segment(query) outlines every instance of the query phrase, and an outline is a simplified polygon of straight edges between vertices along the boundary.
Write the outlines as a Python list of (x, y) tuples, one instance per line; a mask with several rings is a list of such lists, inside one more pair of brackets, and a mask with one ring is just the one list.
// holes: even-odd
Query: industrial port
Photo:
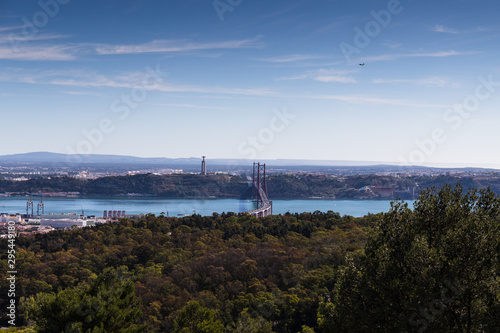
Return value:
[(35, 203), (31, 195), (26, 203), (26, 209), (25, 213), (0, 213), (0, 238), (7, 237), (9, 226), (15, 226), (18, 235), (25, 234), (33, 234), (46, 233), (58, 229), (66, 229), (86, 227), (91, 227), (100, 224), (104, 224), (116, 222), (121, 218), (125, 218), (138, 217), (135, 215), (126, 215), (126, 211), (122, 210), (104, 210), (102, 216), (86, 215), (83, 210), (79, 213), (75, 212), (55, 214), (53, 213), (45, 214), (45, 203), (42, 195), (36, 206), (36, 215), (34, 210)]

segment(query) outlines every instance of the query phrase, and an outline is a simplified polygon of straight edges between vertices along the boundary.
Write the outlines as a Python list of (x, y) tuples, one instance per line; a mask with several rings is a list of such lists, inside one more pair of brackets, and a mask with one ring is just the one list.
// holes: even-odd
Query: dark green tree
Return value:
[(75, 288), (68, 288), (55, 293), (40, 293), (35, 296), (25, 300), (25, 316), (28, 322), (33, 322), (37, 332), (55, 333), (60, 332), (90, 332), (94, 333), (115, 332), (144, 332), (147, 328), (137, 323), (142, 314), (140, 303), (134, 292), (134, 285), (131, 280), (121, 277), (119, 272), (112, 268), (107, 268), (89, 285), (81, 285)]
[(259, 316), (252, 317), (246, 308), (240, 315), (238, 320), (236, 324), (235, 332), (242, 333), (272, 333), (272, 326), (271, 322), (267, 321), (263, 317)]
[(499, 264), (500, 242), (500, 199), (489, 190), (471, 190), (464, 194), (461, 185), (454, 187), (446, 186), (437, 192), (432, 188), (421, 194), (412, 212), (403, 202), (396, 202), (381, 221), (366, 246), (365, 255), (359, 261), (351, 260), (340, 271), (332, 302), (325, 302), (320, 306), (319, 321), (322, 332), (497, 332), (500, 325), (500, 268)]
[(191, 301), (180, 310), (173, 323), (172, 333), (222, 333), (224, 329), (224, 325), (217, 318), (217, 311), (201, 306), (199, 302), (195, 301)]

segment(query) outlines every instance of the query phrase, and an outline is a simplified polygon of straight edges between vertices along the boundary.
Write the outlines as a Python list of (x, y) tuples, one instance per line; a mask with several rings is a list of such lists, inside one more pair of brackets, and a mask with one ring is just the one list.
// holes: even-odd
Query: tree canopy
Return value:
[(53, 293), (40, 293), (25, 300), (23, 304), (25, 316), (35, 323), (35, 331), (46, 333), (69, 332), (90, 332), (101, 333), (112, 332), (137, 333), (146, 331), (145, 325), (136, 325), (142, 315), (140, 307), (140, 300), (135, 294), (134, 284), (129, 278), (125, 278), (120, 271), (111, 268), (107, 268), (88, 285), (84, 283), (74, 288), (69, 288)]
[(374, 235), (368, 240), (364, 255), (358, 260), (351, 260), (337, 272), (339, 276), (331, 301), (321, 304), (320, 321), (323, 332), (342, 332), (346, 331), (369, 332), (497, 332), (500, 325), (500, 268), (499, 264), (500, 248), (500, 199), (489, 190), (471, 190), (464, 194), (461, 185), (454, 187), (446, 186), (438, 191), (432, 188), (421, 194), (412, 212), (403, 202), (396, 202), (376, 227)]

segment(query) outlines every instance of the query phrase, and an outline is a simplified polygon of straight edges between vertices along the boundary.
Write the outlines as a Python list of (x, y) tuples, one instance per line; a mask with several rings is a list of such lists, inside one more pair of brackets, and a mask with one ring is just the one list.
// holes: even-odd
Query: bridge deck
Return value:
[(258, 217), (269, 216), (267, 215), (272, 215), (272, 203), (271, 201), (267, 201), (267, 204), (260, 207), (256, 209), (246, 212), (246, 213), (254, 215)]

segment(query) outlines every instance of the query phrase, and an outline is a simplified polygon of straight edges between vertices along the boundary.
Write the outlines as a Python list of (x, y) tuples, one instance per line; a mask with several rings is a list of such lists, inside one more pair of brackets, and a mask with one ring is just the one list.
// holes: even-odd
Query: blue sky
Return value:
[(493, 0), (415, 1), (406, 0), (372, 1), (282, 1), (238, 0), (194, 1), (70, 0), (0, 1), (0, 114), (3, 131), (0, 155), (36, 151), (132, 155), (147, 157), (188, 157), (205, 155), (214, 158), (357, 160), (412, 164), (454, 164), (477, 166), (500, 166), (498, 150), (500, 115), (500, 25), (498, 21), (499, 3)]

